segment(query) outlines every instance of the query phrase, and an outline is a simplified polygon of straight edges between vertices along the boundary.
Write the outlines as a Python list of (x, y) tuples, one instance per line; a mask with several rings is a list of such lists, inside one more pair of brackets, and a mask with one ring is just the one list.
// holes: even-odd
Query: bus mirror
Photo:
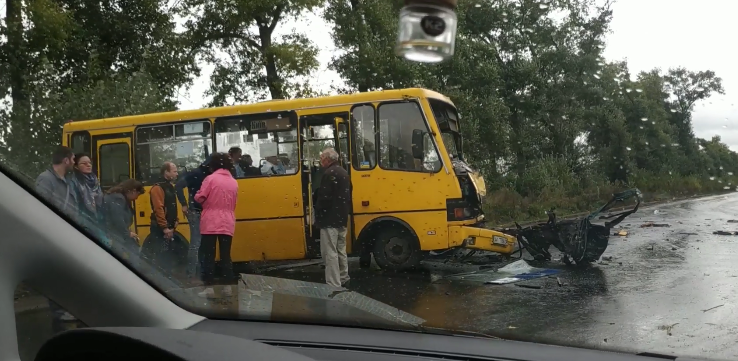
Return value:
[(414, 129), (412, 133), (412, 154), (413, 158), (418, 159), (423, 159), (425, 154), (424, 149), (424, 136), (426, 132), (420, 129)]

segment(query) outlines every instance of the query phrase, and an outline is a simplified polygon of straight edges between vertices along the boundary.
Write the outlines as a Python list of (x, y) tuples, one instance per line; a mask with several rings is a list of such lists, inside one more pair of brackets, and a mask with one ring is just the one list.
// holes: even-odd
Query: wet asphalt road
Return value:
[[(410, 274), (392, 274), (375, 269), (363, 270), (352, 260), (350, 289), (425, 319), (428, 326), (480, 332), (505, 338), (587, 347), (721, 359), (738, 359), (738, 320), (734, 316), (738, 308), (738, 237), (711, 235), (714, 230), (738, 230), (738, 224), (726, 223), (730, 219), (738, 219), (738, 193), (644, 208), (621, 223), (629, 232), (627, 237), (611, 236), (606, 255), (613, 259), (586, 269), (577, 269), (550, 262), (542, 267), (563, 269), (558, 276), (564, 286), (559, 286), (556, 279), (544, 278), (525, 282), (542, 288), (532, 289), (509, 285), (486, 285), (479, 282), (443, 279), (445, 275), (479, 269), (475, 265), (427, 263), (424, 271)], [(51, 335), (50, 319), (45, 309), (17, 313), (19, 344), (23, 360), (31, 360), (40, 343)], [(273, 272), (268, 275), (317, 282), (323, 282), (323, 271), (319, 265)], [(670, 228), (639, 228), (646, 221), (671, 224)]]

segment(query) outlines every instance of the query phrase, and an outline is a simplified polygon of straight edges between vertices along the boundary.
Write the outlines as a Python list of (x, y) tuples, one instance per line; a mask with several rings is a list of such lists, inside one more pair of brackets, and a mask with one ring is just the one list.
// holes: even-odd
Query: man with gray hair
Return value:
[(327, 148), (320, 154), (320, 162), (324, 170), (319, 187), (314, 198), (315, 210), (315, 223), (320, 230), (321, 255), (325, 263), (325, 276), (327, 284), (339, 288), (346, 285), (349, 280), (346, 250), (346, 237), (349, 212), (351, 207), (350, 200), (350, 180), (347, 172), (339, 163), (339, 154), (332, 148)]

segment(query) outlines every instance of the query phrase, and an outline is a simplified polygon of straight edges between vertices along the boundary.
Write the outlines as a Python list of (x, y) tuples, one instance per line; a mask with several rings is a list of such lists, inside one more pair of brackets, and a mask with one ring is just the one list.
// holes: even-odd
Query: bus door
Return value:
[(93, 136), (93, 159), (94, 164), (93, 169), (96, 169), (102, 189), (105, 191), (125, 180), (130, 179), (132, 172), (131, 163), (131, 138), (107, 138), (104, 135), (100, 136)]
[(93, 162), (93, 170), (96, 170), (102, 188), (104, 192), (123, 181), (131, 178), (132, 173), (131, 150), (131, 133), (125, 134), (114, 134), (92, 135), (92, 150), (91, 159)]
[[(337, 144), (335, 148), (339, 155), (339, 161), (341, 165), (347, 172), (349, 176), (349, 181), (351, 178), (351, 168), (350, 135), (350, 129), (347, 117), (348, 113), (341, 117), (335, 117), (336, 126)], [(353, 215), (353, 202), (352, 198), (353, 188), (349, 193), (349, 198), (347, 201), (349, 205), (349, 216), (347, 228), (347, 253), (352, 253), (354, 240)]]
[(299, 119), (301, 138), (301, 159), (304, 203), (305, 207), (306, 247), (307, 257), (312, 258), (320, 255), (320, 246), (319, 242), (320, 230), (314, 226), (314, 196), (316, 191), (320, 186), (323, 170), (320, 164), (320, 154), (325, 148), (333, 147), (339, 154), (339, 160), (344, 158), (341, 154), (341, 149), (336, 140), (338, 136), (337, 129), (337, 118), (344, 122), (348, 117), (348, 112), (326, 112), (315, 114), (301, 114)]

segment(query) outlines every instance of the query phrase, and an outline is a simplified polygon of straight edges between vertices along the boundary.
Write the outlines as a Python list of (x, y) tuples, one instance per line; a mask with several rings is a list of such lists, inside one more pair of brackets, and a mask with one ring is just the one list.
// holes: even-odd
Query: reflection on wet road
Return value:
[[(613, 258), (587, 269), (569, 268), (554, 262), (544, 266), (563, 269), (556, 277), (524, 281), (541, 288), (525, 288), (514, 285), (486, 285), (476, 281), (443, 279), (443, 275), (474, 270), (479, 266), (454, 266), (429, 263), (426, 271), (409, 274), (396, 274), (358, 268), (358, 262), (352, 262), (350, 289), (424, 319), (427, 326), (481, 332), (506, 338), (589, 347), (725, 359), (738, 359), (738, 321), (733, 317), (738, 303), (738, 236), (712, 236), (714, 230), (738, 230), (738, 224), (726, 223), (730, 219), (738, 219), (738, 195), (728, 195), (680, 202), (643, 209), (621, 223), (629, 232), (627, 237), (611, 236), (606, 255)], [(48, 319), (39, 315), (40, 310), (18, 314), (21, 351), (41, 335), (49, 332)], [(273, 272), (267, 275), (323, 283), (323, 271), (319, 265)], [(669, 228), (640, 228), (647, 221), (671, 224)]]
[[(525, 283), (539, 285), (540, 289), (523, 288), (512, 285), (494, 285), (438, 279), (442, 272), (436, 271), (412, 274), (387, 274), (377, 270), (360, 270), (356, 264), (351, 269), (351, 289), (425, 319), (428, 326), (461, 329), (485, 333), (507, 338), (598, 348), (612, 348), (634, 352), (647, 352), (726, 359), (738, 359), (738, 320), (732, 317), (738, 306), (738, 236), (712, 236), (714, 230), (738, 230), (738, 224), (726, 223), (730, 219), (738, 219), (738, 194), (686, 201), (643, 209), (621, 223), (629, 232), (627, 237), (611, 236), (606, 256), (613, 256), (612, 260), (598, 264), (587, 270), (561, 266), (553, 261), (549, 266), (565, 269), (558, 276), (563, 286), (554, 278), (532, 280)], [(319, 266), (280, 272), (277, 276), (318, 282), (322, 281), (322, 271)], [(669, 228), (640, 228), (647, 221), (671, 224)]]

